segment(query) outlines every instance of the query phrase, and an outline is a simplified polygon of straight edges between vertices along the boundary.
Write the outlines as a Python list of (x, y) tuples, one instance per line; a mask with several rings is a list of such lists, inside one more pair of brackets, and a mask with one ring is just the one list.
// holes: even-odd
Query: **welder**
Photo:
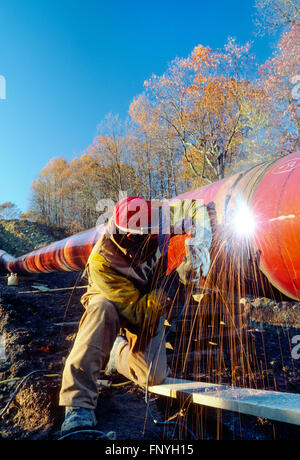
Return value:
[(146, 201), (138, 197), (130, 197), (122, 200), (116, 204), (113, 215), (107, 224), (105, 232), (99, 239), (90, 255), (86, 268), (89, 283), (88, 288), (81, 301), (85, 309), (73, 347), (65, 365), (60, 394), (60, 405), (65, 407), (65, 420), (62, 426), (62, 434), (85, 428), (90, 429), (97, 424), (95, 413), (99, 391), (97, 384), (101, 371), (108, 373), (115, 371), (141, 386), (160, 384), (166, 379), (168, 372), (164, 334), (165, 315), (181, 283), (186, 286), (193, 283), (201, 276), (206, 276), (210, 264), (209, 251), (211, 236), (209, 217), (205, 206), (201, 206), (202, 212), (201, 225), (196, 225), (193, 216), (186, 217), (180, 223), (180, 230), (187, 234), (186, 254), (180, 265), (167, 276), (168, 260), (168, 249), (174, 235), (180, 233), (174, 222), (169, 226), (161, 222), (166, 220), (159, 203)]

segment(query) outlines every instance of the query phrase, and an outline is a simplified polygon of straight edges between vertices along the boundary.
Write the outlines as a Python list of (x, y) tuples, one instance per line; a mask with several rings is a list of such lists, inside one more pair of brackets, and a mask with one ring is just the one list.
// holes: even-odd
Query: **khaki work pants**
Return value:
[[(59, 405), (66, 406), (81, 407), (91, 409), (96, 409), (98, 396), (97, 381), (108, 360), (111, 349), (120, 330), (120, 321), (118, 312), (114, 304), (106, 299), (101, 295), (94, 295), (89, 302), (80, 323), (78, 333), (74, 345), (65, 365), (61, 388)], [(149, 376), (149, 385), (159, 384), (163, 382), (167, 375), (167, 364), (164, 334), (164, 319), (161, 318), (155, 337), (151, 338), (145, 350), (139, 350), (137, 346), (138, 337), (126, 330), (126, 337), (128, 342), (121, 343), (116, 352), (116, 368), (119, 373), (141, 386), (146, 387), (150, 364), (151, 368)]]

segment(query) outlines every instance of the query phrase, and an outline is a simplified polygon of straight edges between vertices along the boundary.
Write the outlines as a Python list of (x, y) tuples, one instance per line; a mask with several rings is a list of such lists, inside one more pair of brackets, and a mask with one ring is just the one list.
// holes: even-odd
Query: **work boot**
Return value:
[(93, 409), (89, 409), (78, 407), (66, 407), (65, 412), (65, 419), (62, 425), (61, 429), (61, 433), (64, 434), (74, 431), (84, 429), (89, 429), (95, 427), (97, 424), (97, 420)]
[(111, 350), (109, 360), (106, 367), (105, 372), (106, 375), (110, 376), (117, 372), (116, 365), (116, 357), (118, 349), (121, 344), (126, 344), (129, 342), (123, 336), (119, 335), (118, 335), (115, 341)]

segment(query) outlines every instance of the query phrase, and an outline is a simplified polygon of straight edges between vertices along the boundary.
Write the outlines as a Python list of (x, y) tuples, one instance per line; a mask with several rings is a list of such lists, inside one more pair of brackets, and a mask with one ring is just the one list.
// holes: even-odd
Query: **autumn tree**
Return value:
[(19, 217), (21, 221), (22, 220), (27, 220), (33, 222), (38, 222), (40, 217), (39, 213), (36, 211), (32, 211), (34, 210), (29, 209)]
[(110, 130), (98, 134), (92, 145), (88, 147), (85, 153), (69, 162), (64, 158), (53, 158), (41, 172), (39, 176), (34, 182), (32, 188), (32, 202), (30, 215), (40, 222), (50, 226), (67, 228), (70, 232), (75, 232), (96, 226), (99, 213), (97, 206), (100, 199), (109, 199), (115, 202), (119, 199), (120, 192), (126, 192), (130, 194), (136, 194), (137, 182), (136, 172), (126, 160), (126, 139), (115, 130), (119, 118), (108, 116), (106, 127)]
[(69, 202), (69, 187), (70, 169), (67, 161), (64, 157), (51, 159), (49, 162), (41, 172), (39, 177), (34, 182), (32, 186), (32, 210), (37, 212), (39, 216), (38, 220), (47, 225), (59, 227), (64, 227), (67, 222), (70, 209)]
[(295, 150), (299, 146), (300, 132), (299, 105), (299, 95), (297, 91), (297, 85), (299, 88), (300, 50), (300, 25), (294, 25), (286, 32), (282, 33), (278, 46), (271, 59), (267, 60), (265, 64), (260, 67), (260, 83), (266, 96), (265, 103), (269, 108), (269, 123), (266, 132), (266, 136), (269, 140), (270, 145), (276, 155), (288, 154)]
[(82, 155), (69, 162), (63, 158), (53, 158), (42, 171), (32, 186), (32, 218), (52, 226), (67, 227), (73, 232), (94, 226), (99, 216), (98, 200), (107, 199), (117, 202), (122, 192), (128, 195), (139, 195), (149, 199), (171, 198), (192, 187), (203, 186), (249, 166), (293, 151), (299, 143), (300, 126), (299, 121), (299, 46), (299, 25), (296, 21), (282, 36), (275, 54), (256, 73), (255, 60), (251, 53), (251, 42), (240, 46), (234, 38), (229, 38), (222, 50), (215, 50), (198, 44), (187, 58), (176, 58), (161, 77), (154, 75), (145, 82), (144, 92), (133, 99), (129, 109), (129, 119), (124, 122), (116, 115), (108, 114), (98, 126), (98, 132), (93, 142)]
[(9, 220), (13, 219), (17, 219), (20, 217), (21, 213), (20, 209), (17, 206), (17, 205), (11, 202), (6, 202), (0, 205), (0, 219)]
[(73, 159), (70, 163), (70, 192), (71, 208), (72, 210), (68, 224), (69, 228), (73, 231), (77, 231), (95, 226), (98, 216), (96, 208), (98, 200), (104, 197), (103, 186), (103, 182), (101, 176), (101, 170), (95, 155), (84, 153), (81, 157)]
[(161, 120), (159, 111), (152, 107), (148, 98), (143, 93), (131, 103), (129, 111), (132, 122), (132, 128), (127, 137), (131, 158), (139, 180), (140, 194), (148, 199), (159, 198), (169, 198), (180, 193), (186, 185), (183, 176), (182, 154), (175, 135), (169, 124)]
[(283, 27), (290, 27), (294, 25), (300, 24), (300, 4), (299, 0), (255, 0), (255, 6), (256, 12), (255, 19), (255, 23), (257, 27), (258, 33), (262, 35), (267, 32), (275, 32)]
[(126, 128), (123, 124), (118, 115), (108, 114), (98, 127), (99, 135), (95, 138), (93, 144), (86, 151), (95, 157), (98, 165), (98, 173), (100, 177), (102, 185), (102, 190), (106, 190), (106, 196), (117, 202), (120, 192), (126, 192), (130, 195), (135, 194), (138, 188), (138, 179), (136, 176), (135, 170), (131, 167), (128, 152), (128, 145), (126, 137)]
[(154, 76), (145, 83), (147, 96), (155, 109), (162, 123), (166, 123), (169, 127), (181, 148), (181, 152), (189, 175), (194, 181), (194, 185), (202, 185), (223, 178), (236, 159), (239, 152), (243, 147), (245, 138), (265, 122), (261, 112), (261, 91), (245, 76), (246, 64), (251, 62), (252, 58), (249, 52), (251, 43), (239, 47), (233, 38), (228, 40), (223, 52), (215, 52), (211, 49), (200, 45), (196, 47), (187, 59), (175, 59), (168, 68), (167, 72), (162, 76)]

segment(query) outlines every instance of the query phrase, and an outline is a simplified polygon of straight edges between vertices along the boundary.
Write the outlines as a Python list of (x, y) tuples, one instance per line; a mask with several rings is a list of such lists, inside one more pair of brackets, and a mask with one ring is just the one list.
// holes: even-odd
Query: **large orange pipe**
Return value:
[[(243, 247), (249, 256), (249, 247), (252, 254), (259, 254), (259, 269), (276, 289), (285, 295), (296, 300), (300, 300), (300, 151), (294, 153), (276, 160), (263, 163), (250, 169), (200, 189), (189, 192), (177, 197), (173, 201), (181, 199), (202, 199), (206, 205), (213, 202), (215, 209), (215, 217), (217, 225), (224, 229), (223, 235), (226, 240), (232, 238), (235, 255)], [(236, 212), (241, 204), (246, 205), (252, 215), (255, 226), (252, 235), (247, 237), (247, 244), (239, 245), (242, 237), (234, 234), (234, 226), (228, 225), (234, 221)], [(181, 253), (177, 243), (176, 252)], [(243, 212), (240, 219), (244, 218)]]
[(18, 258), (15, 258), (3, 251), (0, 251), (0, 267), (12, 273), (26, 274), (29, 273), (48, 273), (58, 271), (80, 271), (85, 267), (88, 257), (99, 237), (104, 232), (104, 226), (88, 230), (54, 243), (50, 245), (27, 254)]
[[(194, 200), (201, 199), (206, 204), (213, 203), (215, 208), (215, 216), (218, 226), (225, 229), (223, 238), (228, 238), (229, 230), (234, 233), (234, 228), (229, 225), (234, 219), (241, 202), (245, 203), (253, 215), (256, 224), (253, 233), (248, 239), (249, 245), (254, 254), (259, 253), (259, 268), (277, 290), (293, 299), (300, 300), (300, 151), (273, 161), (263, 163), (248, 170), (202, 188), (188, 192), (170, 201), (172, 202), (183, 199)], [(77, 271), (83, 269), (90, 253), (100, 234), (104, 231), (104, 227), (86, 231), (16, 259), (0, 250), (0, 267), (14, 273), (32, 273), (60, 271)], [(176, 252), (177, 258), (172, 257), (175, 248), (170, 247), (170, 255), (169, 270), (173, 268), (179, 263), (184, 251), (184, 239), (179, 236), (176, 243)], [(233, 242), (238, 241), (238, 236)]]

